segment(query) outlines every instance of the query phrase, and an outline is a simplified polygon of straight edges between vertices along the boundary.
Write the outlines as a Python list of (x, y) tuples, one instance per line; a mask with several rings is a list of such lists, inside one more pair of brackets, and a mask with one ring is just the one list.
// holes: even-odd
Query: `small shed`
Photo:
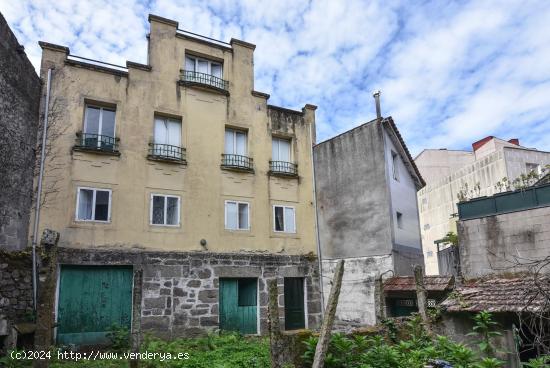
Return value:
[(472, 332), (473, 322), (473, 316), (482, 311), (487, 311), (492, 313), (502, 335), (498, 342), (503, 351), (507, 351), (507, 367), (519, 367), (518, 355), (521, 361), (526, 361), (545, 352), (540, 343), (550, 347), (550, 277), (530, 274), (517, 274), (506, 276), (493, 276), (467, 281), (462, 285), (456, 287), (454, 291), (440, 305), (444, 311), (443, 316), (443, 323), (444, 333), (458, 341), (468, 341), (467, 333)]
[[(418, 312), (416, 293), (416, 286), (414, 276), (397, 276), (386, 279), (383, 285), (387, 315), (393, 317), (407, 316), (414, 312)], [(428, 307), (434, 307), (441, 302), (454, 287), (454, 276), (424, 276), (424, 285), (427, 292), (428, 303)]]

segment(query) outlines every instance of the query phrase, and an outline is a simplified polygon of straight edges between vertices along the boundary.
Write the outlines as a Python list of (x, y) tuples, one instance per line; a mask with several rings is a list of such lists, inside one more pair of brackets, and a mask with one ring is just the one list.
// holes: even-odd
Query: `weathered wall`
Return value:
[[(336, 325), (344, 326), (347, 328), (354, 326), (373, 325), (377, 323), (377, 316), (379, 305), (379, 291), (377, 285), (377, 281), (384, 272), (393, 269), (393, 258), (389, 255), (384, 256), (378, 256), (355, 258), (349, 258), (345, 259), (344, 273), (340, 295), (336, 313)], [(324, 302), (328, 301), (337, 260), (322, 260)], [(392, 276), (392, 273), (386, 273), (386, 277)]]
[(319, 233), (323, 259), (354, 258), (390, 254), (392, 245), (388, 187), (386, 180), (386, 169), (384, 153), (384, 139), (382, 126), (372, 121), (314, 147), (314, 157)]
[[(262, 250), (292, 254), (316, 253), (311, 147), (313, 138), (310, 131), (314, 121), (314, 106), (306, 105), (302, 111), (275, 110), (267, 105), (267, 95), (253, 92), (253, 45), (235, 40), (225, 47), (176, 34), (177, 22), (150, 17), (149, 66), (129, 65), (128, 72), (111, 72), (68, 61), (66, 48), (42, 43), (43, 51), (41, 72), (44, 76), (48, 68), (54, 66), (52, 93), (52, 101), (63, 107), (57, 119), (59, 124), (68, 127), (54, 143), (58, 153), (55, 159), (48, 163), (46, 171), (50, 175), (45, 186), (55, 184), (57, 192), (42, 213), (40, 227), (60, 231), (60, 245), (66, 247), (118, 247), (156, 250), (193, 251), (205, 250), (199, 242), (205, 238), (207, 249), (214, 252), (232, 252)], [(120, 156), (107, 156), (71, 150), (75, 143), (75, 133), (83, 129), (85, 105), (91, 101), (116, 105), (115, 134), (120, 140)], [(148, 144), (153, 138), (155, 113), (180, 118), (182, 122), (181, 141), (187, 152), (187, 165), (146, 160)], [(177, 85), (186, 51), (223, 62), (223, 78), (229, 81), (228, 95), (193, 87)], [(111, 221), (107, 223), (75, 221), (77, 190), (79, 186), (112, 189)], [(254, 173), (245, 173), (220, 169), (226, 126), (245, 130), (248, 134), (248, 154), (254, 161)], [(292, 160), (298, 164), (298, 178), (282, 178), (268, 175), (273, 134), (292, 139)], [(150, 199), (152, 193), (176, 195), (181, 198), (181, 226), (163, 227), (150, 224)], [(224, 200), (238, 200), (250, 203), (250, 230), (226, 230), (224, 223)], [(273, 207), (276, 203), (296, 207), (296, 233), (275, 232), (273, 228)]]
[[(511, 368), (520, 368), (521, 366), (517, 358), (516, 351), (516, 344), (513, 332), (513, 324), (516, 318), (515, 314), (503, 313), (495, 313), (492, 318), (498, 323), (499, 331), (503, 334), (492, 338), (492, 342), (496, 348), (497, 352), (497, 357), (505, 361), (505, 366)], [(469, 333), (473, 332), (474, 323), (473, 322), (473, 314), (464, 312), (462, 313), (443, 313), (441, 320), (434, 327), (436, 333), (447, 337), (454, 341), (470, 345), (475, 345), (478, 338), (477, 336), (468, 336)]]
[(14, 324), (21, 322), (29, 322), (32, 318), (32, 265), (31, 254), (28, 252), (19, 252), (0, 250), (0, 354), (3, 349), (14, 346), (17, 341), (12, 329)]
[(465, 278), (482, 276), (490, 273), (527, 271), (527, 267), (521, 265), (532, 260), (542, 259), (550, 254), (550, 207), (543, 207), (475, 219), (458, 221), (458, 231), (461, 265), (462, 272)]
[(32, 193), (33, 173), (38, 122), (40, 94), (40, 81), (32, 65), (2, 15), (0, 13), (0, 189), (0, 248), (15, 250), (23, 249), (27, 244), (27, 234), (30, 214)]
[(267, 307), (268, 303), (267, 280), (277, 278), (278, 282), (281, 326), (284, 326), (284, 277), (304, 277), (307, 289), (306, 302), (307, 317), (306, 322), (308, 328), (319, 328), (321, 319), (321, 304), (320, 297), (318, 263), (316, 257), (255, 254), (229, 254), (205, 252), (146, 252), (111, 250), (98, 250), (92, 251), (70, 248), (59, 248), (58, 258), (59, 264), (100, 265), (134, 265), (134, 293), (141, 293), (141, 298), (137, 298), (133, 306), (133, 332), (150, 332), (161, 337), (170, 338), (178, 336), (190, 336), (202, 334), (209, 330), (219, 328), (218, 319), (219, 306), (218, 297), (219, 278), (258, 277), (259, 313), (259, 334), (267, 334)]

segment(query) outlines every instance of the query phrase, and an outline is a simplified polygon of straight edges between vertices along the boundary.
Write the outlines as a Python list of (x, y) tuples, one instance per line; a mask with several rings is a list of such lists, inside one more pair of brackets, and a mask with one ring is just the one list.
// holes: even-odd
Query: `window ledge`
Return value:
[(166, 157), (153, 155), (147, 155), (147, 160), (172, 164), (187, 165), (187, 160), (185, 159), (174, 159)]
[(271, 176), (286, 178), (296, 179), (299, 178), (298, 174), (291, 173), (278, 171), (270, 171), (272, 170), (268, 171), (268, 175)]
[(72, 150), (75, 151), (80, 152), (84, 152), (103, 155), (112, 156), (120, 156), (121, 154), (118, 150), (114, 151), (116, 150), (111, 151), (97, 148), (86, 147), (80, 146), (73, 146)]
[(254, 173), (254, 169), (252, 168), (241, 167), (233, 166), (221, 165), (221, 169), (224, 170), (237, 172), (248, 173)]
[(198, 89), (205, 90), (221, 94), (226, 96), (230, 95), (229, 91), (224, 89), (213, 86), (206, 83), (197, 82), (195, 81), (191, 81), (179, 80), (178, 83), (180, 86), (189, 87), (193, 87)]

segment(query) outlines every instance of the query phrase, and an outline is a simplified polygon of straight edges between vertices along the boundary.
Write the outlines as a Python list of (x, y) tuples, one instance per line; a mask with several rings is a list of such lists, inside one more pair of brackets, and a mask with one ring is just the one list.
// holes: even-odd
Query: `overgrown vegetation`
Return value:
[[(474, 342), (471, 346), (451, 341), (448, 337), (434, 335), (426, 331), (418, 314), (406, 321), (404, 326), (398, 326), (393, 319), (384, 320), (385, 333), (371, 336), (357, 335), (347, 336), (337, 333), (332, 336), (328, 353), (325, 363), (325, 368), (423, 368), (427, 366), (440, 367), (467, 368), (504, 368), (504, 362), (498, 359), (498, 352), (493, 339), (500, 335), (495, 330), (497, 326), (489, 312), (483, 312), (475, 316), (473, 332)], [(270, 368), (269, 343), (267, 338), (245, 337), (232, 333), (212, 334), (202, 338), (165, 341), (148, 336), (144, 339), (140, 352), (163, 354), (153, 359), (141, 359), (139, 367), (144, 368), (165, 367), (208, 368)], [(51, 355), (50, 368), (86, 367), (91, 368), (120, 368), (129, 366), (128, 359), (112, 359), (72, 361), (57, 359), (57, 351), (52, 350)], [(120, 356), (127, 350), (128, 334), (126, 329), (115, 327), (109, 337), (118, 345), (111, 348)], [(311, 366), (317, 342), (317, 337), (308, 337), (304, 342), (306, 348), (303, 357), (304, 367)], [(0, 358), (0, 367), (16, 368), (32, 366), (30, 360), (13, 360), (8, 357)], [(536, 358), (524, 364), (523, 368), (549, 368), (550, 356)], [(302, 368), (297, 366), (288, 365), (284, 368)], [(179, 353), (181, 358), (174, 359)]]
[[(495, 368), (504, 367), (504, 362), (496, 358), (496, 350), (493, 339), (500, 335), (495, 329), (496, 325), (490, 313), (482, 312), (474, 317), (474, 330), (472, 334), (477, 338), (473, 346), (457, 343), (444, 336), (431, 336), (425, 329), (419, 316), (413, 316), (406, 324), (406, 339), (397, 340), (396, 328), (393, 322), (388, 321), (384, 323), (387, 331), (385, 336), (378, 335), (369, 337), (359, 335), (348, 337), (342, 334), (333, 334), (324, 367), (329, 368), (424, 368), (427, 364), (431, 364), (435, 367), (446, 367), (445, 362), (450, 363), (453, 368)], [(304, 361), (308, 364), (312, 363), (317, 341), (317, 337), (310, 337), (306, 342), (306, 351), (303, 356)], [(542, 357), (526, 363), (525, 367), (547, 367), (546, 358)]]

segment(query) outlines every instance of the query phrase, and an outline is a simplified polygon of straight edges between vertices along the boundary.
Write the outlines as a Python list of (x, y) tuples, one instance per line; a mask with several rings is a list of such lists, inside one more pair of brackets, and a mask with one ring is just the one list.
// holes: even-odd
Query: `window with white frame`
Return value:
[(296, 232), (295, 217), (295, 208), (287, 206), (280, 206), (277, 205), (273, 206), (274, 212), (274, 232), (281, 232), (294, 233)]
[(178, 226), (180, 223), (180, 197), (178, 196), (159, 194), (151, 194), (150, 217), (150, 222), (152, 225), (171, 226)]
[(244, 202), (232, 201), (225, 201), (225, 228), (231, 230), (249, 230), (250, 226), (249, 215), (249, 203)]
[(223, 74), (222, 67), (221, 63), (197, 57), (196, 56), (186, 55), (185, 60), (185, 70), (195, 72), (211, 75), (218, 78), (222, 78)]
[(162, 144), (176, 146), (181, 147), (181, 121), (175, 119), (156, 116), (155, 118), (154, 137), (154, 144)]
[(534, 173), (540, 175), (542, 172), (541, 167), (542, 166), (536, 163), (526, 163), (526, 168), (527, 174), (534, 172)]
[(225, 133), (225, 139), (224, 154), (230, 154), (246, 156), (247, 154), (247, 133), (244, 131), (226, 128)]
[(399, 161), (399, 156), (396, 152), (392, 151), (391, 150), (392, 160), (392, 171), (394, 180), (399, 181), (399, 169), (398, 165)]
[(105, 136), (113, 138), (115, 137), (115, 109), (90, 105), (86, 105), (85, 117), (84, 134)]
[(79, 221), (89, 221), (108, 222), (110, 221), (111, 201), (111, 190), (79, 187), (77, 191), (76, 220)]
[(290, 162), (291, 158), (291, 144), (290, 140), (274, 137), (272, 139), (272, 160), (277, 161)]

